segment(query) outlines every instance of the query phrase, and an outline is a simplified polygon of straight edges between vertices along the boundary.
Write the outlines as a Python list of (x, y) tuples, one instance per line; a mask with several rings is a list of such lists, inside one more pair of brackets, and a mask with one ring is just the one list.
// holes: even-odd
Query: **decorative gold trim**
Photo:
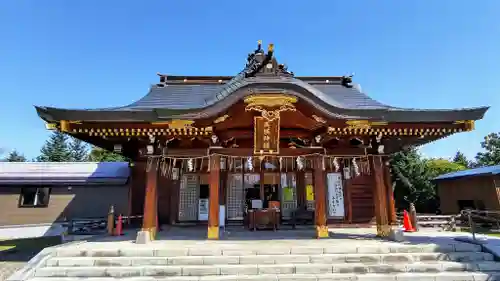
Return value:
[(228, 118), (231, 117), (227, 114), (224, 115), (219, 117), (215, 120), (212, 122), (216, 124), (223, 122)]
[(366, 120), (348, 120), (347, 122), (346, 120), (346, 125), (348, 125), (348, 129), (370, 129), (371, 127), (370, 121)]
[(321, 117), (320, 117), (316, 115), (312, 115), (312, 117), (316, 122), (326, 124), (326, 120)]
[(60, 123), (60, 131), (63, 132), (67, 132), (71, 129), (69, 127), (70, 122), (66, 120), (61, 120)]
[(380, 237), (389, 237), (391, 232), (391, 226), (389, 224), (385, 225), (381, 225), (377, 224), (377, 236)]
[(454, 124), (464, 124), (465, 130), (467, 131), (471, 131), (475, 129), (475, 121), (473, 120), (457, 120), (459, 121), (455, 121)]
[(53, 123), (46, 123), (45, 126), (47, 130), (56, 130), (57, 128), (57, 124)]
[(328, 227), (323, 225), (324, 226), (316, 226), (316, 234), (317, 238), (328, 238), (329, 236), (329, 234)]
[(209, 239), (218, 240), (219, 238), (219, 227), (217, 226), (208, 226), (207, 234), (207, 238)]
[(451, 134), (464, 131), (464, 129), (460, 128), (383, 128), (385, 127), (377, 128), (372, 128), (374, 127), (365, 128), (339, 127), (328, 127), (328, 134), (341, 136), (346, 135), (379, 135), (402, 136), (417, 136), (434, 135), (432, 136)]
[(171, 120), (169, 121), (151, 122), (151, 124), (156, 125), (168, 125), (169, 127), (169, 129), (187, 129), (192, 128), (192, 125), (196, 122), (192, 120)]
[(247, 105), (244, 111), (249, 111), (253, 110), (261, 113), (263, 117), (271, 121), (279, 117), (280, 112), (287, 111), (296, 111), (296, 107), (292, 104), (298, 102), (298, 98), (290, 95), (280, 94), (260, 94), (258, 95), (251, 95), (244, 98), (244, 101)]
[(73, 133), (83, 133), (87, 134), (91, 136), (163, 136), (210, 136), (213, 132), (213, 128), (210, 126), (203, 128), (198, 128), (194, 127), (178, 129), (164, 128), (74, 128), (70, 131)]

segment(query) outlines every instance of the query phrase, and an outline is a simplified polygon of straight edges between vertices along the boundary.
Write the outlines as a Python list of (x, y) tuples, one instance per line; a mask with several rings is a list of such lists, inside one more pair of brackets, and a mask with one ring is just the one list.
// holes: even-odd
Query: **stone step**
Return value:
[(259, 244), (255, 244), (239, 245), (239, 244), (220, 246), (200, 245), (196, 246), (172, 247), (147, 246), (135, 245), (123, 247), (108, 248), (103, 247), (63, 247), (56, 250), (55, 255), (59, 257), (79, 257), (86, 256), (99, 257), (138, 256), (149, 257), (155, 256), (162, 257), (185, 256), (235, 256), (258, 255), (289, 255), (306, 254), (310, 255), (321, 254), (378, 254), (401, 253), (439, 253), (462, 252), (481, 252), (481, 246), (472, 244), (463, 243), (459, 243), (439, 245), (432, 244), (412, 245), (404, 245), (391, 243), (375, 245), (341, 245), (334, 243), (318, 243), (312, 246), (295, 246), (288, 244), (277, 245), (264, 243)]
[(344, 263), (406, 263), (421, 262), (444, 261), (466, 262), (483, 261), (493, 261), (493, 255), (488, 253), (476, 252), (454, 252), (450, 253), (414, 253), (392, 254), (331, 254), (309, 255), (263, 255), (259, 256), (255, 255), (251, 256), (191, 256), (169, 257), (61, 257), (48, 259), (45, 266), (54, 267), (77, 267), (94, 266), (98, 267), (105, 266), (135, 266), (178, 265), (218, 265), (241, 264), (315, 264)]
[[(168, 281), (328, 281), (419, 281), (496, 281), (500, 280), (500, 273), (476, 273), (462, 272), (458, 273), (452, 272), (445, 272), (443, 273), (409, 273), (387, 274), (365, 274), (361, 275), (347, 274), (282, 274), (278, 275), (274, 274), (267, 274), (248, 276), (237, 275), (219, 276), (187, 276), (164, 278), (161, 280)], [(117, 278), (109, 277), (105, 278), (99, 277), (98, 278), (90, 277), (85, 279), (85, 281), (158, 281), (157, 277), (139, 277)], [(74, 281), (79, 280), (72, 277), (53, 278), (41, 277), (36, 277), (28, 280), (31, 281)]]
[(189, 265), (147, 266), (73, 267), (46, 267), (40, 268), (35, 271), (35, 277), (114, 277), (118, 278), (148, 276), (166, 277), (177, 276), (207, 276), (230, 275), (293, 274), (321, 274), (338, 273), (361, 274), (375, 273), (379, 274), (400, 273), (427, 273), (476, 271), (485, 272), (500, 272), (500, 263), (486, 261), (482, 262), (461, 263), (457, 262), (412, 263), (408, 264), (401, 263), (397, 264), (373, 264), (353, 263), (331, 264), (272, 264), (258, 265), (254, 264), (236, 265)]

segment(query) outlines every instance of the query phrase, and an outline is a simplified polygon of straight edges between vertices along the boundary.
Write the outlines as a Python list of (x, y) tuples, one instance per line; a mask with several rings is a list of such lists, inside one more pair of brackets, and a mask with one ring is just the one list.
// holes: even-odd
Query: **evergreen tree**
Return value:
[(486, 151), (477, 153), (476, 158), (477, 166), (485, 166), (500, 165), (500, 137), (499, 133), (491, 133), (485, 137), (483, 142), (481, 142), (481, 146)]
[(470, 168), (472, 166), (470, 162), (462, 152), (458, 151), (457, 152), (454, 157), (453, 160), (454, 163), (461, 165), (466, 168)]
[(89, 157), (90, 161), (97, 162), (127, 162), (128, 160), (127, 158), (121, 155), (114, 152), (110, 152), (110, 151), (97, 147), (93, 147), (90, 153)]
[(9, 153), (9, 154), (5, 159), (6, 162), (25, 162), (27, 161), (26, 157), (22, 154), (15, 150)]
[(88, 160), (89, 157), (87, 145), (84, 141), (76, 138), (72, 138), (72, 140), (69, 146), (72, 158), (72, 161), (79, 162), (89, 161)]
[(41, 150), (41, 155), (37, 157), (37, 162), (68, 162), (72, 161), (72, 155), (67, 143), (67, 136), (62, 133), (56, 130), (45, 143)]

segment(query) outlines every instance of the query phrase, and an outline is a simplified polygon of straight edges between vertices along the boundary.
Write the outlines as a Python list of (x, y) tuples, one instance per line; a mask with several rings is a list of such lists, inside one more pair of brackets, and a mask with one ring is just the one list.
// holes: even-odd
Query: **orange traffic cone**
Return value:
[(115, 235), (118, 236), (123, 235), (122, 226), (122, 216), (121, 213), (118, 217), (118, 220), (115, 231)]
[(414, 227), (413, 227), (408, 213), (405, 209), (404, 211), (403, 218), (403, 223), (404, 231), (407, 232), (414, 232), (416, 231)]

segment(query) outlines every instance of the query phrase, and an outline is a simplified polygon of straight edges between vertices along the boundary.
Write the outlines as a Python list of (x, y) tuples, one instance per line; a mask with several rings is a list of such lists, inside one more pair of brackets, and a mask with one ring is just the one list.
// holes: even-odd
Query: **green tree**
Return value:
[(37, 157), (37, 162), (69, 162), (73, 160), (71, 152), (68, 146), (67, 140), (67, 136), (60, 132), (55, 131), (46, 142), (41, 149), (41, 155)]
[(485, 137), (483, 142), (481, 142), (481, 146), (486, 151), (477, 153), (476, 160), (477, 166), (485, 166), (500, 165), (500, 137), (499, 133), (491, 133), (486, 136)]
[(69, 146), (72, 158), (72, 161), (79, 162), (81, 162), (88, 161), (89, 157), (88, 148), (87, 144), (83, 141), (79, 139), (75, 138), (72, 138), (72, 140)]
[(121, 155), (114, 152), (111, 152), (107, 150), (97, 147), (93, 147), (91, 150), (89, 157), (90, 161), (97, 162), (127, 162), (128, 160), (127, 158)]
[(26, 162), (27, 160), (25, 156), (17, 151), (18, 150), (13, 150), (13, 151), (9, 153), (9, 154), (5, 159), (6, 162)]
[(462, 152), (458, 151), (457, 151), (453, 159), (453, 162), (467, 168), (471, 168), (473, 165)]
[(391, 157), (392, 174), (394, 183), (394, 194), (397, 208), (402, 208), (407, 209), (410, 203), (414, 203), (417, 209), (422, 212), (429, 212), (437, 206), (436, 194), (434, 186), (431, 181), (432, 176), (425, 161), (414, 147), (394, 154)]
[(467, 169), (468, 168), (464, 165), (444, 159), (438, 158), (436, 159), (429, 159), (425, 160), (425, 163), (427, 167), (429, 175), (430, 175), (430, 180), (431, 180), (440, 175), (442, 175), (448, 173), (459, 171)]

